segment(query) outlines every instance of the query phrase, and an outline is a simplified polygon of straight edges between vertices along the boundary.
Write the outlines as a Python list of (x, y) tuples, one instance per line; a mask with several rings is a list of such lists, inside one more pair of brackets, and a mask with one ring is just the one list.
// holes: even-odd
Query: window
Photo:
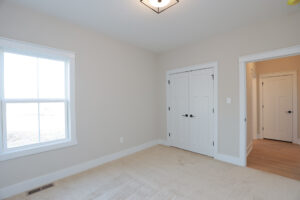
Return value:
[(1, 137), (0, 160), (4, 160), (8, 159), (40, 152), (72, 145), (76, 143), (74, 120), (73, 87), (74, 55), (67, 52), (43, 47), (35, 46), (14, 41), (0, 38), (0, 67), (1, 73), (0, 96), (1, 104), (0, 108), (1, 120)]

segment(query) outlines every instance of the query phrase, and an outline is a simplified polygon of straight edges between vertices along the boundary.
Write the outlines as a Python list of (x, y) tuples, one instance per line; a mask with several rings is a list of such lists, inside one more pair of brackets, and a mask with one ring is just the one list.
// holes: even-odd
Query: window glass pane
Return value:
[(38, 125), (38, 103), (6, 103), (6, 119), (7, 141), (7, 148), (19, 147), (22, 146), (37, 143), (39, 142)]
[(65, 129), (65, 104), (63, 103), (41, 103), (40, 106), (40, 138), (41, 142), (51, 141), (55, 140), (64, 139), (66, 138)]
[(64, 98), (65, 96), (65, 62), (39, 58), (39, 62), (38, 60), (39, 66), (39, 97), (42, 98)]
[(8, 53), (4, 53), (4, 94), (5, 98), (37, 98), (37, 59), (34, 57), (27, 56), (16, 54)]

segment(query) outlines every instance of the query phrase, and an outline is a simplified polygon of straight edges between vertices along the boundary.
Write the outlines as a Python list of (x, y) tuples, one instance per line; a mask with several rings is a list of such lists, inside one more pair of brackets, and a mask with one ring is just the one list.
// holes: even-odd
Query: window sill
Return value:
[(73, 146), (77, 144), (77, 142), (74, 138), (73, 140), (66, 140), (51, 142), (42, 145), (38, 145), (33, 147), (29, 147), (15, 150), (13, 150), (6, 152), (0, 153), (0, 162), (3, 161), (17, 158), (32, 155), (37, 154), (48, 151), (55, 150), (68, 147)]

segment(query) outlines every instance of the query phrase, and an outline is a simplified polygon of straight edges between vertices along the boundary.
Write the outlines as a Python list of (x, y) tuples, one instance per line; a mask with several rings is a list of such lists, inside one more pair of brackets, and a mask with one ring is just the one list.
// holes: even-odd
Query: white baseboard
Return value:
[(0, 189), (0, 199), (2, 199), (10, 197), (41, 186), (58, 180), (69, 176), (74, 175), (87, 170), (94, 168), (98, 166), (117, 159), (127, 156), (145, 149), (149, 148), (158, 144), (161, 144), (165, 141), (161, 140), (155, 140), (150, 142), (134, 147), (112, 154), (101, 157), (97, 159), (93, 160), (80, 164), (64, 169), (45, 175), (41, 176), (12, 185)]
[(160, 145), (169, 146), (170, 146), (168, 140), (164, 140), (162, 139), (158, 141)]
[(294, 139), (293, 143), (296, 144), (300, 145), (300, 139), (299, 138), (295, 140)]
[(253, 142), (252, 142), (248, 145), (247, 150), (247, 157), (249, 155), (253, 148)]
[[(239, 157), (236, 157), (222, 154), (218, 154), (214, 156), (214, 159), (224, 162), (230, 163), (236, 165), (240, 166), (244, 166), (245, 165), (241, 163), (243, 163)], [(167, 146), (170, 146), (170, 141), (166, 140), (159, 140), (159, 144)]]
[[(74, 175), (79, 173), (96, 167), (103, 164), (132, 154), (159, 144), (169, 146), (168, 140), (155, 140), (150, 142), (134, 147), (112, 154), (101, 157), (97, 159), (93, 160), (80, 164), (64, 169), (45, 175), (41, 176), (12, 185), (0, 189), (0, 199), (7, 198), (30, 190), (56, 181), (63, 178)], [(221, 154), (217, 154), (214, 158), (218, 160), (240, 166), (244, 166), (243, 165), (239, 157), (237, 157)]]
[(253, 138), (252, 139), (254, 140), (259, 139), (260, 135), (258, 132), (253, 134)]
[(257, 139), (263, 139), (263, 137), (262, 133), (258, 132)]
[(229, 163), (240, 166), (244, 166), (244, 165), (239, 157), (236, 157), (228, 155), (221, 154), (217, 154), (213, 157), (217, 160)]

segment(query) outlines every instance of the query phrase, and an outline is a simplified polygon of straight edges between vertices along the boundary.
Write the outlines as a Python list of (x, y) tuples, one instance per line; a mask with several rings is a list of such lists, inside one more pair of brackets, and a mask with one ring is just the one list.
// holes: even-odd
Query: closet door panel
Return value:
[(206, 155), (211, 156), (213, 152), (213, 99), (213, 77), (212, 79), (213, 70), (209, 69), (199, 70), (190, 72), (190, 95), (189, 100), (190, 116), (190, 150)]
[(181, 148), (186, 149), (189, 141), (189, 120), (188, 116), (189, 104), (189, 72), (185, 73), (182, 73), (171, 75), (170, 83), (171, 105), (171, 142), (173, 146)]

